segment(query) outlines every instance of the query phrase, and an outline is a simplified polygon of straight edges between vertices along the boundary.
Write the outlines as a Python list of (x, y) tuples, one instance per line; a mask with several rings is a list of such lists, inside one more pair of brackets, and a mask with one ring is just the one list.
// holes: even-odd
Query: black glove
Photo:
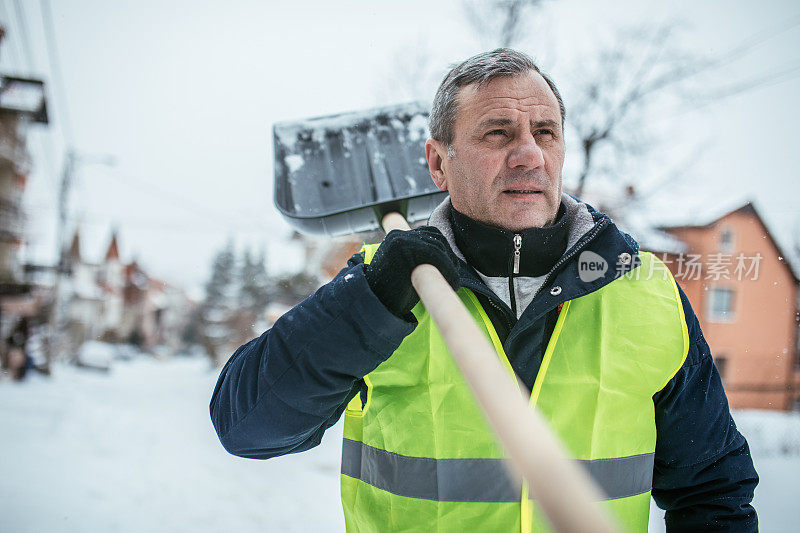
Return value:
[(437, 228), (430, 226), (424, 226), (407, 231), (394, 230), (388, 233), (365, 271), (367, 282), (374, 293), (379, 299), (394, 315), (409, 321), (414, 320), (410, 312), (420, 299), (410, 281), (411, 272), (418, 264), (431, 264), (439, 270), (455, 291), (460, 286), (458, 278), (458, 260), (445, 238)]

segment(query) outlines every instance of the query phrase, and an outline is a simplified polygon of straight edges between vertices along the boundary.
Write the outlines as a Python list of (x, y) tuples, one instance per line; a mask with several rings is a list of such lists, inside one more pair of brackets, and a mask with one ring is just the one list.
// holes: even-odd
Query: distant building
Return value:
[(97, 280), (98, 265), (86, 261), (81, 252), (81, 243), (80, 234), (76, 231), (62, 263), (65, 267), (66, 273), (61, 291), (64, 298), (65, 321), (69, 342), (69, 352), (76, 353), (80, 345), (87, 340), (100, 338), (103, 332), (103, 291)]
[(192, 305), (183, 290), (160, 280), (150, 277), (135, 260), (125, 265), (120, 258), (117, 232), (113, 233), (102, 260), (97, 264), (89, 261), (82, 255), (80, 233), (76, 231), (71, 244), (65, 255), (66, 275), (64, 285), (66, 324), (72, 351), (87, 340), (100, 339), (111, 342), (131, 343), (150, 349), (158, 345), (164, 345), (168, 351), (174, 352), (181, 348), (181, 337)]
[(123, 321), (125, 301), (124, 296), (125, 280), (124, 271), (125, 267), (121, 261), (119, 253), (117, 232), (114, 230), (103, 261), (101, 262), (97, 271), (97, 285), (101, 288), (104, 305), (100, 321), (103, 331), (112, 331)]
[[(32, 167), (26, 141), (28, 129), (32, 124), (48, 124), (43, 82), (31, 79), (0, 75), (0, 355), (3, 354), (2, 340), (22, 317), (35, 315), (42, 308), (38, 296), (33, 294), (32, 287), (24, 278), (24, 268), (20, 259), (20, 251), (25, 240), (26, 217), (22, 207), (22, 202), (27, 180)], [(4, 32), (0, 27), (0, 42)]]
[(17, 254), (24, 240), (25, 218), (22, 208), (22, 201), (30, 165), (29, 158), (23, 136), (20, 131), (20, 117), (7, 113), (0, 113), (0, 283), (11, 284), (22, 280), (22, 267)]
[(19, 282), (22, 278), (23, 270), (18, 253), (24, 239), (25, 218), (22, 208), (22, 199), (28, 176), (31, 170), (31, 159), (27, 148), (26, 137), (30, 124), (47, 124), (47, 117), (43, 81), (0, 75), (0, 283), (11, 284)]
[(797, 266), (790, 263), (752, 203), (746, 203), (737, 208), (690, 223), (659, 228), (685, 245), (684, 252), (660, 254), (691, 302), (722, 378), (732, 407), (787, 410), (797, 408), (800, 395), (800, 374), (798, 340), (798, 292), (799, 284)]

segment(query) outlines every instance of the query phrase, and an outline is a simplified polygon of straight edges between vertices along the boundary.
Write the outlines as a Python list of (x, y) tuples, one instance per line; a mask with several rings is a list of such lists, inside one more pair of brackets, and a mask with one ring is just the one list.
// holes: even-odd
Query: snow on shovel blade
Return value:
[(430, 177), (425, 157), (424, 143), (428, 136), (427, 107), (419, 103), (413, 103), (291, 122), (278, 123), (273, 128), (275, 163), (274, 200), (279, 211), (297, 229), (310, 233), (340, 235), (378, 229), (383, 215), (391, 211), (398, 211), (411, 222), (424, 220), (446, 195), (436, 188)]

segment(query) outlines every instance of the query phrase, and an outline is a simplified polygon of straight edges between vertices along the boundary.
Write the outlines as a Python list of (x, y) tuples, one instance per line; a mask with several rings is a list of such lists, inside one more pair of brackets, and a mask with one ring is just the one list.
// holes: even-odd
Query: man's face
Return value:
[(533, 227), (542, 227), (553, 223), (559, 207), (561, 194), (561, 175), (565, 151), (560, 111), (557, 99), (541, 75), (533, 71), (510, 77), (496, 78), (479, 88), (474, 84), (460, 88), (451, 155), (442, 143), (430, 138), (426, 144), (426, 153), (432, 177), (438, 188), (449, 192), (453, 206), (460, 212), (485, 224), (516, 232)]

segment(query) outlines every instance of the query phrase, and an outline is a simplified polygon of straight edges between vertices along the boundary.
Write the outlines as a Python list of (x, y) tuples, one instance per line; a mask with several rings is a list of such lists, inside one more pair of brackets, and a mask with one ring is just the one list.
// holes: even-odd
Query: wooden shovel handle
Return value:
[[(527, 400), (520, 394), (514, 379), (503, 366), (495, 351), (441, 273), (433, 265), (423, 264), (416, 267), (411, 275), (411, 281), (426, 309), (438, 327), (449, 350), (508, 455), (513, 468), (529, 483), (531, 495), (540, 505), (554, 529), (559, 532), (570, 533), (600, 532), (607, 533), (619, 531), (599, 502), (603, 499), (602, 493), (582, 467), (569, 457), (540, 414), (529, 407)], [(383, 227), (387, 233), (393, 229), (410, 230), (404, 218), (397, 213), (390, 213), (383, 218)]]

